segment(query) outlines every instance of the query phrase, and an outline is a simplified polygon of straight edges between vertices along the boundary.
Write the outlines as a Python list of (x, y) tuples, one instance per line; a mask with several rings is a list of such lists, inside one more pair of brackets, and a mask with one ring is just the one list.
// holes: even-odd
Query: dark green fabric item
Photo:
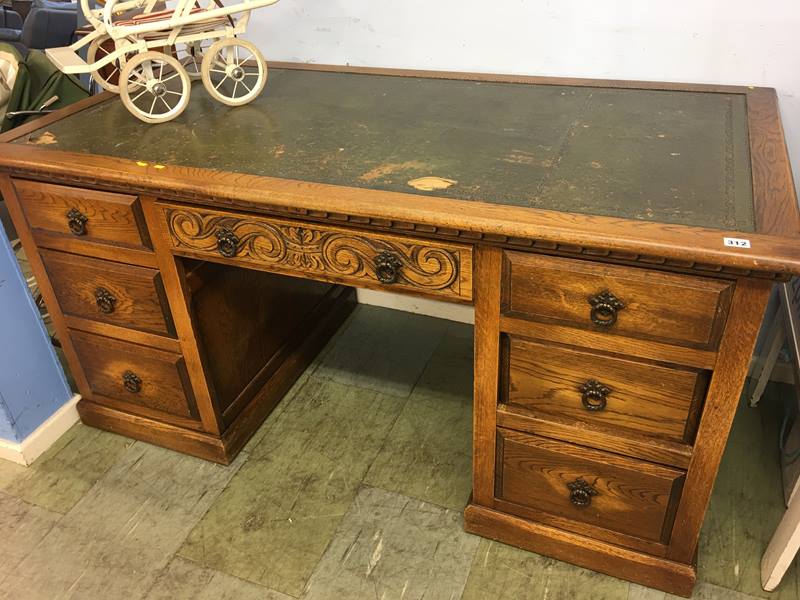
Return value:
[[(31, 50), (25, 58), (13, 45), (0, 43), (0, 52), (8, 52), (18, 57), (20, 67), (7, 108), (8, 112), (39, 109), (46, 101), (56, 95), (59, 99), (49, 107), (48, 111), (61, 108), (89, 96), (88, 90), (74, 77), (60, 72), (41, 51)], [(26, 116), (22, 115), (14, 118), (4, 117), (0, 125), (0, 132), (6, 131), (37, 117), (38, 115)]]

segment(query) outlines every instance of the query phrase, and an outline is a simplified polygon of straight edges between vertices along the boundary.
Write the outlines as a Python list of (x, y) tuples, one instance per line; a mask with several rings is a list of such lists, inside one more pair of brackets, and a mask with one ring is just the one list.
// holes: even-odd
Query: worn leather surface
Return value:
[[(211, 100), (198, 82), (194, 85), (188, 110), (178, 119), (161, 125), (147, 125), (132, 117), (115, 98), (46, 127), (54, 137), (49, 148), (185, 166), (193, 166), (341, 185), (650, 221), (746, 231), (754, 229), (745, 96), (732, 94), (494, 83), (272, 69), (264, 93), (250, 105), (233, 109)], [(36, 133), (20, 142), (35, 143)]]

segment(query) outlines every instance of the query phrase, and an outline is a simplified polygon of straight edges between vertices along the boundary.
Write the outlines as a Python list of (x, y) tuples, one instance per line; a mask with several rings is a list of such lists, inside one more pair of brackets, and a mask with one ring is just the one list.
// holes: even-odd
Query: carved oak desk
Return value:
[(211, 101), (198, 86), (187, 111), (176, 121), (153, 127), (132, 119), (115, 97), (97, 96), (19, 129), (0, 140), (0, 182), (83, 398), (78, 406), (84, 422), (225, 464), (231, 460), (355, 304), (353, 287), (386, 289), (475, 306), (474, 493), (465, 514), (467, 530), (610, 574), (687, 596), (693, 588), (698, 537), (772, 282), (800, 273), (800, 221), (774, 91), (763, 89), (385, 71), (285, 65), (273, 70), (264, 96), (250, 106), (231, 110)]

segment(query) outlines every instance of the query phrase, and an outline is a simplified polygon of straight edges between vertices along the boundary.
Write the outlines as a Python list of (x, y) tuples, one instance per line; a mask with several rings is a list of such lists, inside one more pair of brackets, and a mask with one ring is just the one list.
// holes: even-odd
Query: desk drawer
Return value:
[(379, 288), (394, 291), (409, 291), (442, 299), (469, 302), (472, 298), (472, 247), (468, 245), (444, 243), (438, 241), (406, 237), (256, 216), (245, 216), (216, 211), (161, 204), (170, 241), (175, 251), (185, 255), (249, 265), (269, 271), (362, 287)]
[(708, 376), (705, 372), (688, 369), (668, 367), (571, 348), (555, 346), (508, 336), (504, 347), (506, 357), (501, 368), (506, 369), (507, 387), (505, 398), (510, 410), (520, 407), (534, 411), (543, 417), (551, 415), (611, 429), (620, 429), (639, 435), (660, 437), (691, 444), (707, 385)]
[(164, 293), (159, 272), (153, 269), (128, 265), (43, 249), (40, 253), (63, 314), (99, 321), (152, 333), (174, 337), (174, 328)]
[(565, 324), (617, 335), (660, 341), (704, 349), (716, 349), (727, 316), (734, 284), (728, 281), (578, 260), (514, 252), (505, 252), (502, 305), (504, 314), (549, 323)]
[(584, 524), (655, 542), (666, 543), (674, 520), (674, 510), (680, 495), (685, 474), (681, 471), (549, 439), (498, 428), (496, 496), (514, 512), (514, 506), (520, 507), (517, 512), (524, 517), (530, 516), (529, 509), (560, 518), (562, 523)]
[(151, 250), (150, 241), (138, 198), (132, 195), (119, 194), (22, 180), (14, 180), (14, 186), (26, 217), (35, 235), (40, 232), (66, 237), (79, 242), (92, 242), (140, 249)]
[(91, 390), (91, 401), (116, 407), (121, 403), (123, 410), (158, 417), (168, 415), (195, 421), (198, 417), (183, 359), (180, 355), (101, 336), (73, 330), (70, 336)]

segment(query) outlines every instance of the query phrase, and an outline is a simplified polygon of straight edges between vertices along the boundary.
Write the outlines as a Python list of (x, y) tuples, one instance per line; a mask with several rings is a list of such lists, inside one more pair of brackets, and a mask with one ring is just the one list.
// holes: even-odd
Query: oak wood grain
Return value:
[[(191, 208), (173, 205), (161, 205), (174, 252), (221, 261), (218, 234), (228, 232), (234, 236), (235, 248), (231, 248), (230, 264), (256, 265), (276, 272), (393, 291), (412, 291), (438, 298), (467, 302), (472, 299), (472, 250), (470, 246), (445, 243), (321, 226), (305, 223)], [(376, 262), (380, 255), (388, 255), (397, 261), (394, 281), (382, 282), (379, 278), (379, 266)]]
[[(556, 250), (573, 253), (591, 252), (595, 254), (622, 253), (634, 260), (647, 259), (652, 265), (676, 261), (687, 269), (697, 268), (711, 273), (725, 269), (786, 278), (789, 274), (800, 273), (800, 252), (795, 238), (647, 222), (491, 204), (477, 201), (469, 203), (469, 211), (464, 210), (463, 201), (437, 197), (341, 186), (174, 166), (156, 169), (154, 165), (109, 157), (91, 156), (92, 176), (86, 176), (87, 155), (45, 149), (18, 144), (7, 144), (0, 153), (0, 170), (33, 179), (59, 181), (143, 194), (156, 194), (163, 198), (217, 207), (223, 202), (227, 207), (268, 214), (297, 215), (330, 222), (360, 219), (360, 223), (413, 231), (422, 229), (443, 238), (453, 236), (504, 243), (509, 240), (522, 241)], [(749, 250), (723, 246), (723, 236), (746, 237), (752, 242)]]
[(555, 439), (568, 440), (579, 445), (583, 445), (685, 470), (688, 468), (692, 452), (692, 448), (686, 444), (678, 443), (658, 438), (646, 437), (639, 434), (628, 434), (623, 436), (591, 425), (587, 423), (555, 416), (543, 417), (523, 408), (512, 409), (502, 403), (497, 410), (497, 426)]
[(98, 242), (87, 239), (68, 237), (58, 233), (42, 230), (34, 230), (32, 236), (38, 247), (87, 256), (150, 268), (158, 268), (156, 256), (152, 250), (144, 248), (132, 248), (108, 244), (104, 242)]
[(229, 463), (222, 440), (218, 436), (177, 426), (163, 420), (135, 414), (93, 402), (85, 398), (78, 402), (77, 408), (83, 423), (92, 426), (163, 447), (223, 464)]
[[(507, 501), (540, 510), (558, 516), (654, 541), (664, 542), (664, 530), (670, 504), (678, 499), (684, 472), (567, 443), (504, 429), (498, 429), (497, 497)], [(585, 481), (596, 493), (588, 506), (576, 506), (571, 500), (571, 492), (568, 485), (579, 480)]]
[(666, 556), (667, 547), (665, 544), (611, 530), (592, 524), (574, 520), (530, 507), (500, 499), (495, 499), (495, 510), (527, 519), (551, 527), (589, 537), (593, 539), (642, 552), (658, 557)]
[(475, 301), (473, 429), (473, 501), (484, 506), (493, 506), (495, 473), (496, 410), (498, 401), (500, 334), (499, 330), (500, 294), (502, 255), (500, 249), (480, 246), (476, 250), (474, 280), (481, 283), (474, 289)]
[(465, 509), (465, 528), (468, 532), (480, 535), (616, 577), (689, 598), (696, 582), (696, 570), (693, 565), (679, 563), (573, 533), (517, 517), (471, 503)]
[(196, 334), (196, 326), (190, 311), (191, 291), (186, 275), (185, 265), (171, 254), (169, 241), (160, 212), (156, 206), (156, 199), (151, 196), (142, 196), (141, 200), (143, 212), (147, 223), (166, 292), (177, 335), (202, 424), (205, 431), (220, 436), (223, 430), (222, 411), (217, 403), (212, 381), (207, 373), (202, 360), (201, 351)]
[(108, 337), (123, 339), (143, 346), (147, 346), (173, 353), (180, 354), (181, 350), (179, 341), (173, 337), (167, 337), (99, 321), (69, 315), (65, 315), (64, 320), (69, 329), (82, 331)]
[[(503, 314), (545, 322), (572, 326), (608, 334), (610, 338), (618, 335), (691, 346), (702, 349), (715, 349), (727, 315), (733, 285), (731, 281), (663, 273), (655, 271), (515, 252), (504, 252)], [(608, 291), (624, 305), (617, 312), (616, 323), (604, 326), (595, 325), (592, 320), (592, 298)]]
[[(133, 411), (139, 406), (186, 418), (197, 418), (197, 410), (190, 390), (182, 356), (122, 341), (72, 330), (71, 337), (92, 392), (88, 397), (97, 401), (98, 396), (115, 398), (131, 406)], [(139, 378), (139, 390), (135, 392), (125, 387), (124, 379), (125, 373), (132, 373)]]
[[(146, 332), (174, 337), (174, 328), (165, 297), (160, 275), (156, 270), (42, 249), (41, 256), (64, 314), (86, 319), (91, 319)], [(101, 309), (98, 298), (107, 300)]]
[(271, 372), (269, 380), (261, 387), (228, 425), (223, 436), (225, 451), (228, 461), (232, 460), (258, 428), (264, 420), (335, 333), (356, 306), (355, 289), (342, 286), (335, 286), (318, 305), (301, 326), (296, 335), (290, 338), (273, 359), (276, 366)]
[(673, 534), (668, 555), (670, 559), (688, 563), (694, 558), (702, 524), (709, 503), (714, 482), (740, 397), (759, 330), (772, 286), (766, 282), (750, 279), (743, 279), (737, 282), (731, 309), (731, 314), (720, 345), (719, 358), (710, 382), (709, 389), (697, 433), (698, 442), (695, 447), (686, 480), (684, 495), (678, 507)]
[(264, 367), (271, 363), (273, 370), (280, 361), (272, 361), (285, 344), (298, 336), (297, 331), (304, 324), (314, 322), (309, 317), (333, 286), (329, 284), (212, 263), (204, 272), (204, 285), (191, 294), (191, 307), (198, 341), (202, 346), (207, 371), (212, 380), (216, 398), (226, 422), (230, 422), (268, 379), (272, 372)]
[[(621, 429), (636, 434), (661, 437), (691, 444), (693, 440), (689, 433), (694, 432), (694, 424), (689, 422), (691, 416), (695, 421), (699, 414), (691, 409), (705, 396), (707, 377), (701, 372), (620, 358), (568, 347), (559, 347), (511, 337), (509, 341), (508, 361), (500, 367), (508, 369), (508, 384), (505, 399), (511, 411), (516, 407), (523, 407), (542, 415), (553, 415), (612, 429)], [(608, 391), (601, 406), (597, 400), (590, 400), (587, 407), (581, 387), (594, 380)]]
[(747, 91), (748, 122), (754, 202), (757, 231), (769, 234), (787, 236), (797, 236), (800, 231), (800, 216), (791, 165), (788, 154), (780, 114), (777, 95), (774, 89), (758, 88)]
[(716, 352), (621, 336), (609, 336), (606, 332), (594, 331), (549, 323), (531, 321), (512, 317), (500, 316), (500, 328), (503, 332), (523, 337), (606, 352), (614, 355), (631, 357), (703, 369), (713, 369), (716, 362)]
[[(150, 241), (144, 224), (138, 199), (132, 194), (112, 194), (107, 192), (20, 180), (14, 180), (14, 186), (19, 196), (29, 224), (34, 231), (40, 230), (61, 235), (80, 242), (86, 241), (110, 244), (136, 249), (150, 249)], [(77, 209), (85, 218), (85, 234), (77, 235), (71, 232), (68, 223), (68, 212)]]

